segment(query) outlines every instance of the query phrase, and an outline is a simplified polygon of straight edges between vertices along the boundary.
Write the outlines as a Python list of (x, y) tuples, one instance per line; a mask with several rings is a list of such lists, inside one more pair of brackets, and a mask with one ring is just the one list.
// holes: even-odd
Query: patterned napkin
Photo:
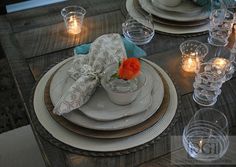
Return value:
[(118, 63), (123, 58), (127, 58), (126, 53), (124, 45), (121, 36), (118, 34), (106, 34), (98, 38), (91, 44), (89, 52), (87, 55), (83, 55), (75, 56), (71, 68), (68, 72), (69, 76), (75, 80), (74, 84), (70, 87), (68, 91), (64, 94), (55, 106), (53, 112), (56, 114), (61, 115), (69, 112), (84, 105), (90, 98), (95, 91), (97, 86), (99, 85), (99, 78), (104, 69), (110, 64), (117, 62)]

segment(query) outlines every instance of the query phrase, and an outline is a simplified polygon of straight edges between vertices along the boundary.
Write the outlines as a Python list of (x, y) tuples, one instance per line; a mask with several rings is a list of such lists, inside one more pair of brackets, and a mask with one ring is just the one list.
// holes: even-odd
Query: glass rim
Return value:
[(196, 49), (200, 46), (202, 45), (203, 46), (206, 48), (206, 54), (203, 55), (207, 55), (209, 51), (209, 50), (208, 46), (204, 43), (201, 42), (197, 40), (187, 40), (183, 42), (182, 42), (179, 47), (180, 50), (182, 54), (185, 54), (183, 50), (183, 46), (187, 43), (194, 42), (199, 44), (196, 48)]
[[(85, 15), (87, 11), (86, 12), (86, 8), (85, 10), (82, 6), (75, 5), (71, 5), (71, 6), (64, 7), (61, 11), (61, 15), (64, 17), (66, 17), (69, 13), (74, 12), (75, 13), (79, 13), (83, 15)], [(71, 9), (69, 8), (74, 9), (72, 8), (76, 9), (76, 8), (79, 10), (71, 10), (71, 11), (67, 9)], [(69, 12), (65, 14), (64, 12)], [(77, 11), (80, 10), (82, 11)]]
[[(224, 127), (220, 127), (224, 130), (226, 130), (227, 136), (229, 132), (229, 123), (227, 118), (225, 114), (219, 110), (214, 108), (209, 108), (209, 107), (207, 108), (202, 108), (196, 111), (195, 113), (191, 118), (187, 124), (184, 128), (184, 130), (188, 128), (190, 124), (194, 119), (196, 115), (203, 111), (205, 112), (209, 111), (207, 110), (214, 111), (216, 113), (217, 113), (223, 117), (225, 121), (225, 123)], [(207, 111), (204, 111), (205, 110)]]

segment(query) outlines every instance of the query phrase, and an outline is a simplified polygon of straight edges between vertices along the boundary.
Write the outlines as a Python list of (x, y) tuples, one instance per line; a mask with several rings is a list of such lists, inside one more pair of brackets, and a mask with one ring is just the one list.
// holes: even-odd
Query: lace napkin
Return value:
[(53, 112), (56, 114), (61, 115), (69, 112), (84, 105), (90, 98), (95, 91), (97, 86), (99, 85), (99, 78), (104, 69), (109, 65), (118, 62), (123, 58), (127, 58), (126, 53), (121, 36), (118, 34), (107, 34), (102, 36), (101, 36), (94, 41), (91, 45), (89, 53), (86, 55), (81, 55), (74, 57), (74, 62), (73, 60), (72, 66), (68, 71), (69, 76), (75, 80), (74, 84), (70, 87), (68, 91), (64, 94), (55, 106)]

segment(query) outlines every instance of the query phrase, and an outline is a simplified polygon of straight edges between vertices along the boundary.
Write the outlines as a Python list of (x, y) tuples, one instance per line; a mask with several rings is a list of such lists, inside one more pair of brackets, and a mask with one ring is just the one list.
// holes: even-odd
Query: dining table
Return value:
[[(196, 111), (203, 107), (194, 102), (192, 97), (193, 91), (194, 74), (185, 72), (180, 68), (181, 54), (179, 47), (181, 43), (190, 39), (197, 40), (207, 44), (208, 31), (199, 33), (185, 34), (172, 34), (156, 31), (154, 37), (148, 44), (140, 45), (147, 55), (145, 59), (152, 61), (163, 69), (169, 76), (175, 85), (178, 96), (178, 108), (172, 121), (165, 131), (153, 140), (137, 147), (110, 153), (88, 151), (72, 148), (61, 142), (56, 139), (46, 131), (37, 119), (32, 106), (32, 96), (35, 85), (48, 70), (63, 60), (74, 55), (73, 48), (79, 45), (90, 43), (103, 34), (116, 33), (122, 34), (122, 24), (125, 20), (128, 14), (125, 4), (126, 0), (71, 0), (11, 13), (0, 16), (0, 35), (1, 45), (9, 64), (23, 104), (24, 104), (29, 121), (46, 166), (51, 167), (102, 167), (135, 166), (148, 167), (171, 166), (176, 164), (180, 166), (195, 165), (186, 163), (190, 157), (183, 158), (186, 153), (183, 147), (181, 138), (184, 128)], [(217, 102), (212, 108), (216, 108), (224, 113), (228, 119), (230, 131), (230, 135), (236, 134), (236, 79), (234, 74), (232, 79), (223, 84), (221, 96), (219, 95)], [(61, 13), (61, 9), (71, 5), (79, 5), (86, 9), (87, 12), (84, 19), (83, 28), (80, 34), (74, 35), (67, 33)], [(236, 152), (229, 149), (225, 156), (233, 163)], [(175, 139), (174, 136), (180, 136), (179, 140)], [(228, 147), (233, 149), (233, 146)]]

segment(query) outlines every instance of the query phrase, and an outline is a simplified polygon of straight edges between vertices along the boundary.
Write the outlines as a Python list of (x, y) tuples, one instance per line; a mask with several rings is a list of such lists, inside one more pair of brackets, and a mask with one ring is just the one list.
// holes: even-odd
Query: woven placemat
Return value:
[[(30, 100), (30, 112), (33, 124), (38, 133), (45, 139), (54, 145), (61, 149), (72, 152), (72, 153), (85, 155), (90, 156), (115, 156), (127, 154), (141, 150), (149, 146), (150, 146), (156, 142), (162, 137), (166, 135), (167, 135), (170, 130), (175, 124), (177, 121), (180, 114), (181, 108), (180, 110), (181, 104), (180, 106), (181, 103), (180, 98), (181, 100), (180, 94), (178, 91), (178, 89), (176, 89), (178, 97), (178, 107), (175, 115), (168, 127), (158, 136), (154, 139), (150, 141), (139, 146), (124, 150), (112, 152), (101, 152), (89, 151), (76, 148), (66, 144), (58, 140), (51, 135), (41, 124), (37, 118), (36, 114), (35, 113), (33, 104), (34, 94), (36, 88), (38, 83), (40, 80), (36, 83), (36, 84), (32, 91), (32, 92)], [(42, 78), (43, 76), (47, 71), (40, 77)]]

